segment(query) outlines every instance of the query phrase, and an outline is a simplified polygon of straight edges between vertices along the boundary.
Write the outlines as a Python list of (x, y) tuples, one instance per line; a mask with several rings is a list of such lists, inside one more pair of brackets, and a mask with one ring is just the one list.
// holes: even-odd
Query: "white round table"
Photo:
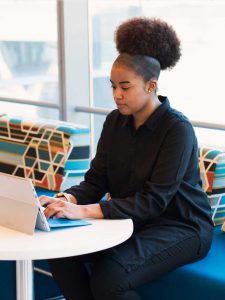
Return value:
[(17, 280), (17, 300), (29, 300), (33, 299), (33, 275), (32, 260), (65, 257), (85, 254), (102, 250), (109, 248), (121, 243), (129, 238), (133, 231), (133, 224), (131, 219), (119, 220), (93, 219), (88, 219), (91, 225), (85, 226), (60, 229), (55, 229), (50, 232), (39, 231), (35, 231), (34, 235), (29, 235), (16, 231), (8, 229), (4, 227), (0, 227), (0, 260), (16, 260), (16, 266), (17, 272), (16, 276)]

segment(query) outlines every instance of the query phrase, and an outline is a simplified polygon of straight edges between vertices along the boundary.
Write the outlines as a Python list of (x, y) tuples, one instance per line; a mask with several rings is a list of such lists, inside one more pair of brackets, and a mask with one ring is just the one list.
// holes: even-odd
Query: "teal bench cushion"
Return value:
[(41, 195), (45, 195), (48, 196), (53, 197), (55, 193), (56, 192), (45, 189), (37, 187), (35, 189), (38, 196), (39, 198)]
[(152, 299), (157, 300), (181, 300), (199, 300), (203, 299), (206, 300), (225, 299), (225, 235), (218, 226), (214, 228), (214, 235), (211, 249), (205, 258), (197, 262), (183, 266), (155, 281), (142, 286), (138, 290), (139, 293), (144, 300)]

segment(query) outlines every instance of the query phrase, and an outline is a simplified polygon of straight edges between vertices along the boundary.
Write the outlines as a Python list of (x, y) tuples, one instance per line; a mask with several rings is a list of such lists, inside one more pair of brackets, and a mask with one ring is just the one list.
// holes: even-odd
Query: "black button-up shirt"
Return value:
[(117, 109), (107, 116), (98, 145), (96, 156), (92, 161), (90, 169), (85, 176), (85, 180), (78, 186), (74, 186), (65, 191), (74, 195), (78, 200), (78, 204), (86, 204), (98, 202), (107, 191), (111, 194), (111, 200), (99, 202), (105, 218), (113, 219), (122, 218), (132, 218), (136, 229), (155, 224), (162, 225), (186, 226), (205, 236), (212, 231), (211, 211), (206, 194), (202, 191), (198, 161), (198, 149), (197, 142), (193, 128), (189, 120), (181, 113), (171, 108), (167, 97), (158, 96), (162, 103), (153, 113), (142, 126), (136, 130), (134, 126), (133, 117), (121, 115)]

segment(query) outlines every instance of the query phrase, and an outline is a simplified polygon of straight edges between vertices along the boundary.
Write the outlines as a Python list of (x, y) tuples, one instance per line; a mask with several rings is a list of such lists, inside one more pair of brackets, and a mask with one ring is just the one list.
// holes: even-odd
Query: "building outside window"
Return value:
[[(33, 101), (39, 101), (53, 103), (57, 104), (59, 102), (58, 83), (58, 63), (57, 40), (57, 18), (56, 1), (42, 0), (29, 1), (23, 0), (2, 0), (0, 3), (0, 97), (3, 98), (23, 99)], [(56, 109), (44, 108), (38, 108), (34, 106), (26, 106), (13, 103), (1, 102), (1, 111), (15, 114), (26, 115), (30, 117), (39, 117), (51, 114), (51, 118), (58, 118), (58, 112)]]

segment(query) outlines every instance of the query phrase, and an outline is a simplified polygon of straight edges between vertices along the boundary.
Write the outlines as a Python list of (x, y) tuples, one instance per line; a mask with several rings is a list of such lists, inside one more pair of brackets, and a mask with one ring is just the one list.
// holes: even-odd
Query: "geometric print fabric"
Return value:
[(211, 194), (212, 192), (216, 166), (217, 164), (218, 156), (221, 152), (221, 151), (204, 147), (203, 147), (199, 149), (199, 164), (201, 177), (204, 191), (208, 193), (206, 194)]
[(199, 150), (199, 164), (201, 177), (202, 181), (203, 189), (208, 195), (209, 202), (212, 210), (212, 218), (215, 225), (222, 224), (225, 217), (225, 153), (218, 149), (213, 148), (201, 147)]
[[(64, 122), (58, 122), (52, 121), (48, 123), (45, 121), (27, 121), (21, 118), (0, 117), (0, 171), (5, 173), (32, 179), (33, 183), (36, 187), (40, 187), (54, 191), (59, 191), (63, 182), (64, 186), (68, 177), (73, 177), (70, 172), (71, 164), (83, 163), (83, 167), (79, 174), (81, 179), (89, 166), (90, 154), (88, 139), (86, 139), (86, 145), (81, 145), (74, 143), (72, 137), (76, 135), (80, 136), (84, 135), (89, 137), (89, 131), (86, 127), (78, 126)], [(82, 148), (86, 154), (82, 155)], [(65, 167), (68, 161), (67, 167)]]

